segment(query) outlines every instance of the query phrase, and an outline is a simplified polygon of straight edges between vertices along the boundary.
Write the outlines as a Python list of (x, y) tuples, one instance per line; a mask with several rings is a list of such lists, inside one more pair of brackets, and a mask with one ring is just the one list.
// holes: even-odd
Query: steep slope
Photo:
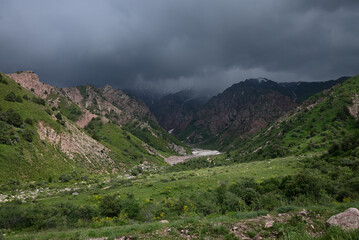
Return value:
[[(27, 91), (19, 85), (4, 75), (0, 75), (3, 80), (0, 84), (1, 90), (0, 95), (1, 117), (0, 121), (1, 127), (0, 157), (1, 167), (1, 179), (12, 178), (30, 178), (50, 176), (73, 170), (79, 170), (104, 172), (119, 171), (120, 165), (109, 156), (110, 150), (81, 131), (72, 123), (65, 119), (60, 122), (55, 116), (61, 116), (57, 111), (53, 111), (40, 99), (32, 93)], [(11, 96), (15, 96), (15, 100)]]
[[(135, 99), (131, 98), (120, 90), (116, 90), (109, 86), (99, 89), (92, 86), (88, 85), (86, 86), (64, 89), (67, 96), (78, 104), (84, 109), (97, 116), (105, 117), (130, 132), (150, 146), (154, 148), (165, 157), (174, 154), (185, 154), (190, 152), (189, 148), (165, 131), (162, 130), (153, 114), (144, 103)], [(79, 97), (78, 93), (82, 94)]]
[(239, 135), (248, 136), (258, 132), (270, 123), (286, 113), (297, 105), (291, 98), (292, 92), (276, 83), (266, 79), (250, 79), (234, 85), (212, 99), (197, 112), (193, 120), (187, 128), (180, 134), (180, 138), (184, 140), (202, 145), (219, 147), (227, 144), (235, 137)]
[[(95, 114), (71, 101), (63, 90), (39, 82), (37, 75), (31, 72), (23, 72), (12, 76), (20, 82), (17, 83), (9, 77), (3, 74), (0, 75), (0, 158), (0, 181), (10, 178), (19, 179), (34, 179), (52, 177), (57, 177), (62, 174), (74, 171), (85, 173), (110, 173), (127, 171), (134, 166), (139, 165), (153, 168), (165, 164), (161, 155), (183, 150), (172, 142), (177, 141), (170, 136), (167, 141), (159, 137), (167, 148), (155, 149), (115, 123), (111, 122), (107, 117)], [(85, 129), (82, 129), (76, 124), (81, 117), (87, 114), (91, 115)], [(24, 84), (30, 91), (22, 87), (20, 83)], [(36, 93), (45, 98), (37, 97)], [(153, 145), (159, 144), (155, 141)]]
[(206, 95), (194, 90), (185, 90), (172, 94), (167, 95), (152, 104), (151, 109), (155, 115), (159, 123), (165, 130), (173, 132), (175, 134), (180, 132), (184, 130), (192, 120), (195, 114), (209, 99)]
[(228, 149), (232, 149), (237, 156), (240, 156), (244, 159), (250, 159), (271, 158), (279, 156), (292, 155), (299, 155), (308, 152), (319, 152), (324, 151), (337, 142), (339, 142), (358, 129), (359, 97), (359, 77), (355, 76), (335, 86), (330, 89), (315, 95), (286, 115), (281, 118), (251, 139), (246, 139), (242, 137), (238, 137)]
[[(8, 75), (29, 90), (33, 91), (54, 108), (57, 109), (70, 120), (76, 123), (79, 127), (84, 128), (90, 123), (92, 119), (102, 118), (106, 121), (110, 120), (134, 134), (148, 145), (155, 148), (160, 146), (159, 153), (165, 156), (176, 154), (185, 154), (190, 152), (189, 148), (160, 128), (155, 117), (143, 102), (130, 97), (121, 91), (114, 89), (108, 85), (103, 88), (97, 88), (90, 85), (66, 88), (57, 88), (41, 82), (36, 74), (30, 71), (26, 71)], [(140, 127), (145, 124), (149, 127), (144, 128)], [(134, 125), (133, 122), (139, 122), (139, 124)], [(140, 128), (140, 132), (137, 128)]]

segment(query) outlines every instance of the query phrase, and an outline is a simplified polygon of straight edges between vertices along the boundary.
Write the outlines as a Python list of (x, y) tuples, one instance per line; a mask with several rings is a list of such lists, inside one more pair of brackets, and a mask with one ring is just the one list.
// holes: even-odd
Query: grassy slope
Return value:
[[(115, 193), (122, 195), (129, 193), (134, 193), (137, 199), (141, 201), (145, 201), (145, 199), (153, 199), (159, 201), (169, 196), (173, 197), (177, 197), (181, 194), (202, 191), (213, 190), (221, 182), (226, 182), (231, 183), (242, 178), (252, 177), (259, 182), (269, 178), (293, 174), (297, 172), (298, 168), (298, 161), (300, 158), (294, 157), (274, 159), (269, 162), (265, 161), (235, 164), (228, 166), (223, 166), (212, 168), (207, 168), (196, 170), (189, 170), (177, 173), (166, 173), (143, 175), (132, 179), (128, 179), (123, 176), (117, 176), (113, 177), (106, 182), (101, 184), (102, 188), (94, 188), (87, 190), (75, 197), (70, 197), (67, 195), (59, 195), (49, 199), (46, 197), (37, 199), (45, 204), (59, 203), (69, 201), (83, 204), (88, 203), (93, 203), (91, 199), (94, 194), (99, 195), (107, 195)], [(109, 186), (113, 186), (107, 189), (101, 189)]]
[[(179, 155), (174, 150), (170, 148), (169, 144), (173, 143), (184, 148), (189, 155), (191, 152), (190, 148), (174, 137), (165, 131), (157, 124), (152, 122), (148, 122), (151, 128), (151, 131), (146, 128), (140, 129), (138, 126), (139, 123), (137, 121), (125, 124), (124, 128), (143, 141), (160, 152), (163, 156), (167, 157), (173, 155)], [(153, 131), (154, 135), (150, 132)]]
[(118, 125), (111, 123), (107, 123), (98, 127), (97, 132), (100, 142), (110, 149), (111, 149), (113, 153), (111, 157), (131, 166), (135, 164), (140, 164), (146, 161), (149, 162), (156, 163), (163, 166), (164, 162), (160, 157), (150, 154), (143, 146), (144, 142), (143, 142), (135, 136), (119, 127)]
[[(41, 121), (47, 124), (58, 132), (68, 131), (49, 115), (45, 110), (52, 112), (50, 107), (37, 104), (30, 100), (23, 100), (23, 103), (5, 101), (4, 97), (12, 91), (17, 96), (22, 96), (26, 95), (30, 98), (37, 98), (34, 94), (21, 87), (12, 80), (4, 76), (9, 84), (0, 83), (0, 106), (4, 112), (11, 108), (21, 115), (22, 119), (31, 118), (33, 121), (33, 126), (25, 124), (25, 128), (31, 129), (35, 133), (33, 141), (30, 143), (21, 138), (20, 142), (15, 145), (10, 145), (0, 144), (0, 160), (1, 168), (0, 181), (7, 180), (11, 178), (18, 179), (30, 179), (47, 178), (51, 176), (58, 176), (64, 173), (75, 170), (81, 172), (82, 168), (55, 147), (48, 143), (41, 141), (36, 131), (37, 122)], [(145, 161), (156, 164), (163, 165), (164, 163), (162, 159), (156, 156), (149, 154), (143, 146), (144, 143), (130, 133), (126, 133), (118, 126), (114, 124), (105, 124), (100, 130), (100, 135), (105, 137), (100, 141), (111, 150), (113, 159), (121, 166), (125, 168), (141, 163)], [(61, 101), (60, 110), (65, 116), (69, 116), (72, 120), (76, 120), (76, 112), (80, 109), (72, 104), (68, 104), (64, 101)], [(15, 131), (21, 131), (24, 129), (15, 128)]]
[[(145, 118), (144, 119), (140, 119), (141, 123), (136, 119), (132, 119), (122, 126), (126, 130), (153, 148), (157, 151), (162, 155), (166, 157), (173, 155), (179, 155), (168, 145), (175, 144), (184, 148), (188, 154), (191, 153), (190, 148), (174, 137), (165, 131), (156, 123)], [(101, 113), (106, 112), (105, 116), (115, 122), (120, 118), (115, 112), (111, 111), (110, 112), (105, 109), (99, 109), (98, 105), (96, 100), (93, 100), (91, 105), (86, 108), (91, 112), (97, 114)], [(89, 96), (87, 90), (85, 86), (79, 86), (77, 87), (84, 99), (85, 102)], [(98, 89), (92, 88), (97, 95), (105, 100)], [(144, 124), (142, 123), (148, 123), (148, 127), (141, 129), (137, 126)], [(73, 112), (77, 112), (74, 109)]]
[[(41, 142), (35, 128), (37, 122), (42, 121), (58, 132), (64, 131), (63, 127), (54, 120), (51, 117), (45, 110), (48, 106), (39, 105), (30, 100), (23, 100), (23, 103), (5, 101), (4, 98), (8, 93), (13, 92), (18, 96), (22, 97), (26, 94), (30, 98), (37, 97), (21, 87), (13, 81), (4, 76), (8, 83), (7, 85), (0, 83), (1, 90), (0, 93), (0, 105), (3, 111), (5, 111), (11, 108), (21, 115), (22, 119), (30, 118), (34, 121), (33, 126), (25, 123), (25, 128), (31, 129), (35, 133), (33, 141), (31, 143), (21, 138), (19, 143), (15, 145), (10, 145), (0, 144), (0, 161), (1, 169), (0, 180), (7, 180), (10, 178), (34, 178), (43, 176), (47, 176), (61, 172), (73, 170), (73, 162), (56, 149), (48, 144)], [(23, 129), (15, 128), (15, 132), (23, 131)]]
[[(352, 105), (352, 99), (355, 94), (359, 92), (359, 77), (357, 76), (346, 81), (336, 86), (329, 91), (317, 94), (309, 99), (299, 111), (294, 114), (290, 114), (285, 120), (280, 123), (276, 122), (271, 126), (250, 139), (245, 139), (238, 137), (231, 146), (235, 156), (244, 155), (247, 159), (269, 158), (288, 155), (299, 155), (308, 152), (321, 152), (326, 150), (335, 142), (341, 140), (350, 133), (359, 128), (356, 121), (348, 112), (348, 107)], [(309, 110), (306, 108), (318, 101), (319, 103)]]

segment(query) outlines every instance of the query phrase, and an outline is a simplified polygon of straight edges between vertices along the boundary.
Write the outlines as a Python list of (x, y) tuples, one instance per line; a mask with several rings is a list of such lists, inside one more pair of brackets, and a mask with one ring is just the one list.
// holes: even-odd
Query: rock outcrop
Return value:
[[(26, 89), (33, 92), (38, 96), (48, 101), (49, 104), (53, 106), (58, 107), (60, 101), (68, 101), (68, 106), (72, 102), (80, 106), (82, 110), (82, 114), (76, 122), (79, 127), (84, 127), (94, 118), (98, 115), (101, 116), (105, 116), (118, 123), (122, 124), (134, 119), (145, 119), (157, 122), (156, 118), (148, 108), (145, 103), (129, 96), (120, 90), (112, 88), (111, 86), (107, 85), (103, 88), (99, 88), (89, 85), (77, 87), (62, 88), (58, 88), (48, 84), (41, 82), (38, 75), (32, 71), (23, 71), (18, 73), (6, 74)], [(48, 96), (51, 94), (57, 94), (58, 97), (52, 96)]]
[(37, 131), (41, 140), (45, 141), (45, 140), (54, 146), (59, 148), (62, 152), (66, 154), (68, 158), (74, 160), (78, 161), (81, 159), (86, 161), (81, 162), (82, 167), (93, 170), (98, 170), (102, 168), (102, 171), (106, 171), (111, 168), (114, 173), (118, 170), (115, 163), (110, 156), (110, 150), (83, 132), (77, 129), (77, 127), (71, 123), (67, 122), (65, 127), (70, 131), (58, 133), (53, 129), (42, 122), (38, 123)]
[(28, 90), (33, 92), (38, 96), (45, 99), (49, 93), (58, 93), (59, 89), (55, 88), (55, 87), (48, 84), (46, 84), (40, 81), (38, 75), (32, 71), (23, 71), (17, 73), (7, 74), (7, 75), (18, 83), (23, 87)]
[(359, 210), (355, 208), (350, 208), (345, 211), (329, 218), (326, 223), (330, 226), (338, 226), (346, 230), (351, 229), (359, 229)]

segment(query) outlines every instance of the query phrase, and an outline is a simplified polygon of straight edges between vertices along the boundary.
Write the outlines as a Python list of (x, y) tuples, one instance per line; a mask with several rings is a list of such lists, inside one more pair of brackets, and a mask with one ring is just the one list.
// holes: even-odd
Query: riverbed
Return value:
[(166, 162), (171, 165), (175, 165), (176, 164), (185, 162), (193, 158), (208, 156), (213, 156), (221, 154), (219, 151), (213, 150), (196, 149), (192, 149), (192, 153), (191, 155), (183, 156), (171, 156), (165, 159)]

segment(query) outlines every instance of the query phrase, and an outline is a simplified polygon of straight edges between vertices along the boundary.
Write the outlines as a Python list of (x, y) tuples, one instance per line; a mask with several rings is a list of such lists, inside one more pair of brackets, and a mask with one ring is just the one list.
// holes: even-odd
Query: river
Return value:
[(219, 151), (213, 150), (195, 149), (192, 149), (192, 153), (191, 155), (183, 156), (171, 156), (167, 158), (165, 158), (165, 160), (168, 164), (173, 165), (180, 163), (185, 162), (193, 158), (208, 156), (212, 156), (221, 154)]

